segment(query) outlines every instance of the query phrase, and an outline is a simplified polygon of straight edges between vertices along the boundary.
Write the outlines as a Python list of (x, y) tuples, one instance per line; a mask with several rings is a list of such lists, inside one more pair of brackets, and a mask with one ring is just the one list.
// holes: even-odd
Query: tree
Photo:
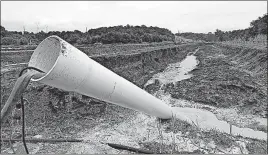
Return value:
[(86, 37), (82, 37), (78, 39), (77, 42), (79, 45), (86, 44), (88, 44), (92, 41), (89, 42)]
[(215, 35), (213, 33), (209, 32), (207, 35), (206, 41), (213, 42), (211, 41), (216, 41), (217, 39)]
[(1, 30), (1, 37), (5, 37), (7, 32), (3, 26), (0, 26)]
[(142, 41), (145, 42), (151, 42), (152, 38), (150, 34), (147, 33), (142, 36)]
[(36, 39), (38, 39), (40, 41), (44, 40), (48, 35), (46, 35), (48, 34), (43, 31), (41, 31), (39, 32), (36, 34), (35, 33)]
[(29, 43), (27, 38), (23, 37), (19, 39), (19, 44), (22, 45), (28, 45), (28, 43)]
[(252, 31), (252, 35), (256, 35), (261, 34), (267, 35), (268, 33), (268, 16), (266, 13), (263, 17), (259, 17), (257, 20), (253, 20), (250, 24)]
[(101, 37), (98, 35), (94, 36), (93, 35), (91, 43), (93, 44), (94, 43), (101, 42)]
[(13, 37), (4, 37), (2, 38), (1, 39), (1, 44), (4, 45), (17, 45), (18, 44), (17, 40), (12, 38)]
[(215, 33), (215, 35), (218, 39), (220, 41), (224, 41), (224, 32), (218, 29), (217, 29)]
[[(77, 42), (80, 38), (79, 34), (75, 33), (71, 33), (71, 35), (70, 33), (66, 40), (68, 42), (71, 44), (73, 44), (77, 43)], [(68, 35), (67, 33), (66, 35)]]

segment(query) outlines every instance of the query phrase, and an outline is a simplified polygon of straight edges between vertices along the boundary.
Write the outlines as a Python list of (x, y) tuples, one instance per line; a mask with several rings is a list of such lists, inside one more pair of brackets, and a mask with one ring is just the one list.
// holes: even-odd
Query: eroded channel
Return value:
[[(105, 143), (114, 143), (139, 148), (141, 143), (150, 142), (156, 142), (168, 145), (173, 143), (173, 136), (176, 137), (174, 141), (177, 151), (187, 151), (191, 152), (200, 148), (184, 137), (183, 133), (179, 132), (175, 134), (172, 132), (162, 132), (165, 127), (161, 125), (155, 117), (147, 115), (141, 112), (136, 112), (136, 115), (132, 118), (118, 124), (112, 125), (102, 123), (96, 126), (92, 129), (83, 131), (78, 134), (86, 143), (77, 143), (73, 145), (67, 153), (100, 153), (125, 154), (130, 152), (116, 150), (104, 144)], [(214, 128), (223, 132), (230, 133), (230, 124), (225, 121), (218, 119), (220, 115), (227, 115), (227, 110), (229, 113), (232, 109), (223, 109), (214, 107), (210, 107), (213, 109), (215, 108), (218, 113), (213, 113), (209, 111), (201, 109), (201, 107), (208, 107), (210, 106), (184, 100), (172, 98), (170, 94), (164, 92), (163, 87), (169, 83), (175, 83), (178, 81), (187, 79), (192, 77), (193, 75), (189, 74), (190, 71), (196, 68), (199, 62), (194, 54), (200, 50), (198, 49), (187, 56), (183, 61), (171, 64), (162, 72), (154, 75), (144, 86), (154, 84), (155, 80), (159, 80), (162, 87), (154, 94), (157, 97), (175, 108), (181, 118), (185, 117), (187, 119), (195, 120), (195, 123), (202, 129), (207, 130)], [(246, 128), (240, 128), (236, 126), (232, 126), (232, 134), (237, 135), (239, 134), (243, 136), (265, 140), (267, 137), (267, 133)], [(227, 150), (226, 153), (240, 153), (240, 149), (235, 147), (234, 149)], [(243, 153), (249, 153), (245, 147), (243, 149)], [(218, 151), (214, 153), (222, 153)], [(161, 132), (161, 138), (159, 137)]]
[[(252, 129), (248, 128), (241, 128), (239, 127), (218, 119), (215, 114), (209, 111), (203, 109), (197, 108), (199, 104), (179, 99), (173, 99), (169, 93), (165, 93), (163, 88), (167, 84), (171, 83), (176, 84), (176, 82), (187, 79), (193, 77), (189, 72), (196, 68), (199, 62), (194, 54), (200, 50), (198, 49), (186, 57), (183, 61), (169, 65), (164, 71), (154, 75), (145, 85), (145, 87), (151, 84), (154, 84), (157, 79), (160, 85), (160, 88), (154, 95), (169, 104), (173, 103), (175, 107), (174, 106), (174, 111), (179, 119), (184, 120), (190, 123), (198, 126), (199, 128), (207, 130), (214, 129), (227, 133), (234, 135), (240, 135), (246, 137), (264, 140), (268, 139), (267, 138), (267, 133), (260, 131), (256, 131)], [(216, 109), (215, 107), (211, 107), (211, 109)], [(217, 112), (222, 113), (220, 110)], [(191, 106), (195, 104), (197, 106)], [(264, 122), (262, 119), (260, 122)], [(201, 103), (200, 106), (201, 108)]]

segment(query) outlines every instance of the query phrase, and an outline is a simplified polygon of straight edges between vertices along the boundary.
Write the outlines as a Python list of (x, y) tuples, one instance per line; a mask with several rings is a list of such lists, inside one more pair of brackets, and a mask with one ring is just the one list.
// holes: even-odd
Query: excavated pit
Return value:
[[(182, 45), (180, 46), (146, 52), (127, 55), (99, 56), (91, 57), (96, 61), (120, 75), (142, 88), (153, 76), (165, 70), (169, 64), (180, 62), (191, 52), (192, 52), (202, 45)], [(95, 138), (100, 137), (100, 134), (104, 133), (113, 134), (114, 136), (107, 138), (112, 142), (118, 142), (113, 138), (118, 138), (117, 136), (118, 132), (122, 133), (119, 139), (122, 139), (130, 145), (138, 147), (131, 139), (138, 140), (136, 139), (143, 140), (143, 136), (139, 138), (135, 138), (136, 133), (141, 125), (151, 125), (149, 134), (154, 136), (150, 137), (147, 141), (157, 141), (161, 142), (156, 135), (158, 134), (157, 125), (156, 126), (157, 121), (153, 118), (149, 118), (142, 114), (138, 114), (139, 117), (134, 119), (137, 115), (137, 113), (134, 114), (127, 110), (128, 109), (106, 106), (108, 107), (102, 107), (103, 111), (98, 117), (94, 117), (94, 119), (100, 119), (101, 126), (98, 126), (95, 121), (89, 120), (85, 121), (80, 117), (80, 121), (92, 127), (87, 127), (88, 131), (84, 132), (85, 128), (81, 128), (82, 132), (78, 132), (78, 136), (76, 133), (74, 136), (83, 137), (87, 140), (94, 136)], [(53, 118), (54, 115), (60, 115), (60, 113), (64, 113), (64, 110), (53, 113), (45, 106), (49, 99), (55, 102), (62, 100), (69, 94), (58, 89), (57, 91), (59, 95), (55, 95), (55, 91), (48, 91), (53, 89), (46, 86), (41, 86), (33, 84), (30, 91), (26, 93), (29, 100), (33, 102), (31, 109), (40, 109), (37, 112), (33, 111), (27, 115), (28, 127), (37, 127), (43, 120), (43, 114), (47, 112), (46, 117), (49, 117), (47, 124), (56, 121), (56, 118)], [(98, 153), (102, 152), (105, 153), (109, 152), (112, 153), (118, 153), (117, 151), (102, 144), (96, 144), (89, 145), (89, 142), (82, 145), (73, 145), (71, 150), (67, 152)], [(187, 106), (206, 107), (202, 104), (190, 103), (184, 100), (181, 102), (183, 106)], [(124, 136), (124, 133), (129, 131), (136, 123), (139, 123), (144, 120), (144, 124), (139, 125), (128, 135)], [(226, 109), (221, 109), (215, 108), (221, 114), (217, 114), (217, 118), (222, 118), (221, 113), (223, 112), (227, 112), (226, 116), (227, 118), (231, 111), (226, 111)], [(115, 111), (116, 108), (119, 116), (115, 117), (117, 114), (114, 113), (108, 116), (114, 118), (109, 120), (106, 116), (108, 111)], [(183, 149), (183, 144), (184, 138), (176, 140), (176, 143), (181, 144)], [(29, 136), (43, 132), (38, 132), (38, 130), (29, 132)], [(169, 139), (172, 135), (165, 133), (163, 138)], [(69, 130), (63, 130), (64, 135), (70, 135)], [(15, 77), (15, 73), (8, 72), (10, 77)], [(117, 120), (113, 131), (113, 126), (109, 125), (116, 120)], [(192, 146), (192, 152), (195, 147), (191, 144), (186, 144), (187, 147)], [(175, 103), (174, 99), (164, 98), (171, 101), (171, 103)], [(45, 88), (40, 92), (37, 91), (43, 87)], [(231, 116), (240, 119), (238, 115)], [(31, 120), (32, 117), (36, 117), (35, 121)], [(196, 70), (190, 73), (192, 74), (198, 72)], [(123, 122), (131, 120), (129, 124)], [(36, 104), (37, 100), (39, 103), (39, 108)], [(243, 124), (245, 120), (249, 120), (249, 118), (244, 118)], [(82, 113), (87, 113), (84, 109)], [(49, 135), (53, 131), (46, 133)], [(171, 139), (166, 142), (171, 143)], [(83, 106), (79, 109), (82, 109), (86, 106)], [(46, 127), (42, 127), (41, 131)], [(238, 124), (242, 123), (240, 120)], [(81, 127), (72, 128), (77, 129)], [(101, 132), (94, 132), (98, 130)], [(97, 133), (93, 135), (92, 132)], [(170, 92), (169, 88), (167, 92)], [(80, 113), (77, 110), (76, 113)], [(105, 117), (108, 120), (104, 120)], [(181, 136), (179, 133), (177, 136)]]

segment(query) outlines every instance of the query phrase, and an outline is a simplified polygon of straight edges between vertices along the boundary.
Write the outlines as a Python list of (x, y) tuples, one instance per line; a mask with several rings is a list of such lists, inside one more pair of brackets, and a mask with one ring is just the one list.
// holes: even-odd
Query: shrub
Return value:
[(19, 39), (19, 44), (22, 45), (28, 45), (28, 43), (29, 43), (27, 38), (23, 37)]
[(16, 44), (14, 45), (18, 44), (18, 41), (17, 40), (12, 38), (13, 37), (5, 37), (1, 38), (1, 44), (4, 45), (13, 45)]

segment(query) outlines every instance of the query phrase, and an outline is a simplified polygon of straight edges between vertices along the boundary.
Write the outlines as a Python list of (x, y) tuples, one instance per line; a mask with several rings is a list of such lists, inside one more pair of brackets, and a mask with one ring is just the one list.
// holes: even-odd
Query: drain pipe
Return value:
[(40, 43), (32, 55), (28, 65), (40, 69), (46, 73), (42, 75), (33, 77), (31, 80), (64, 90), (66, 91), (75, 92), (104, 101), (135, 110), (144, 112), (144, 113), (164, 119), (168, 119), (172, 118), (172, 108), (168, 105), (137, 86), (101, 65), (87, 56), (87, 55), (57, 36), (50, 36)]

